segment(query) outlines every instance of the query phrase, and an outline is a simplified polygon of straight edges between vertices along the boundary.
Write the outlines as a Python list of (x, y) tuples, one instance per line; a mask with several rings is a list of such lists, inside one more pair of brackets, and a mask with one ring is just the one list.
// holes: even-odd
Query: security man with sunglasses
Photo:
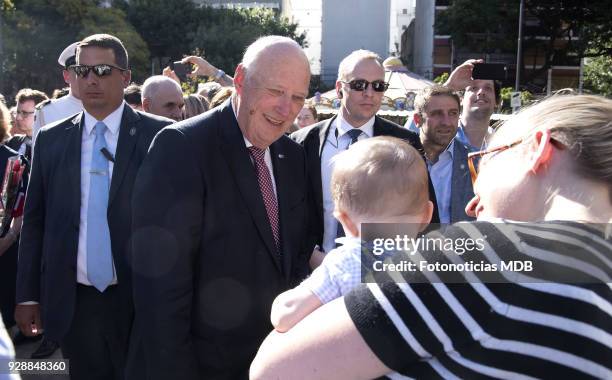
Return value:
[[(338, 153), (346, 149), (356, 141), (376, 136), (391, 136), (404, 139), (423, 154), (423, 150), (418, 135), (376, 115), (381, 105), (383, 95), (389, 85), (384, 81), (385, 75), (380, 57), (375, 53), (365, 50), (356, 50), (342, 60), (339, 66), (336, 91), (341, 103), (338, 115), (295, 132), (290, 136), (305, 148), (310, 182), (309, 190), (317, 207), (313, 212), (313, 235), (322, 251), (314, 250), (310, 266), (317, 266), (324, 256), (324, 252), (328, 252), (335, 247), (335, 239), (344, 235), (342, 228), (333, 216), (334, 205), (331, 196), (330, 185), (332, 169), (332, 158)], [(434, 204), (433, 223), (439, 222), (433, 187), (430, 180), (430, 198)]]
[[(43, 328), (47, 338), (59, 341), (64, 358), (69, 359), (71, 379), (123, 379), (133, 315), (132, 282), (132, 269), (129, 264), (130, 250), (131, 203), (134, 182), (141, 163), (155, 134), (173, 121), (133, 110), (123, 101), (123, 89), (129, 84), (131, 76), (127, 53), (120, 40), (110, 35), (98, 34), (87, 37), (79, 43), (74, 71), (84, 110), (76, 115), (43, 127), (38, 134), (27, 193), (18, 263), (16, 320), (21, 331), (28, 336), (39, 334)], [(45, 309), (41, 320), (40, 305)]]

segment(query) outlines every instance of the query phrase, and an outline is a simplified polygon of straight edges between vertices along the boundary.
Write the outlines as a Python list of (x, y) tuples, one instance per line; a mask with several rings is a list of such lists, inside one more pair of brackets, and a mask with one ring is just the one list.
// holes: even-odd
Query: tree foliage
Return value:
[(114, 3), (114, 6), (123, 8), (127, 14), (129, 22), (133, 25), (146, 42), (152, 57), (162, 57), (179, 58), (190, 50), (190, 41), (189, 36), (195, 29), (198, 22), (199, 11), (191, 0), (176, 0), (172, 1), (162, 0), (130, 0), (129, 4), (123, 1)]
[(151, 60), (179, 59), (186, 55), (201, 54), (214, 65), (231, 74), (239, 62), (246, 47), (257, 38), (264, 35), (274, 34), (288, 36), (304, 46), (306, 35), (296, 33), (297, 26), (268, 9), (218, 9), (197, 7), (191, 0), (113, 0), (108, 8), (108, 1), (96, 0), (0, 0), (2, 15), (0, 19), (0, 67), (2, 74), (0, 92), (10, 96), (22, 87), (30, 87), (49, 92), (64, 85), (57, 59), (61, 51), (71, 43), (94, 33), (108, 33), (116, 36), (122, 40), (129, 54), (133, 80), (141, 83), (151, 71)]
[(205, 58), (214, 65), (229, 73), (233, 73), (247, 46), (260, 37), (273, 34), (287, 36), (297, 41), (300, 45), (304, 46), (306, 35), (296, 33), (297, 25), (290, 23), (287, 19), (277, 16), (272, 10), (259, 8), (249, 9), (224, 9), (202, 8), (199, 19), (199, 25), (190, 35), (191, 40), (190, 51), (194, 53), (202, 53)]
[(149, 54), (146, 44), (135, 30), (126, 20), (125, 14), (119, 9), (99, 7), (99, 2), (91, 0), (14, 0), (12, 8), (3, 13), (2, 33), (3, 39), (3, 53), (0, 57), (0, 66), (4, 77), (11, 80), (4, 80), (0, 91), (6, 94), (14, 94), (19, 88), (29, 87), (39, 89), (49, 93), (54, 89), (65, 86), (61, 74), (61, 67), (57, 64), (57, 59), (62, 50), (70, 44), (94, 33), (110, 33), (120, 38), (124, 43), (129, 54), (132, 67), (136, 68), (136, 76), (139, 76), (139, 69), (147, 64)]
[[(523, 51), (537, 52), (544, 60), (539, 69), (534, 71), (524, 80), (529, 81), (545, 72), (554, 65), (577, 65), (580, 58), (587, 56), (608, 56), (612, 54), (612, 16), (608, 1), (600, 0), (525, 0)], [(517, 49), (519, 10), (519, 2), (514, 0), (481, 0), (476, 2), (467, 0), (453, 0), (450, 6), (442, 12), (436, 23), (438, 33), (451, 35), (456, 48), (485, 54), (496, 53), (515, 53)], [(536, 62), (526, 62), (524, 57), (523, 65)]]
[(508, 50), (516, 46), (517, 34), (516, 26), (518, 22), (518, 3), (513, 0), (482, 0), (478, 1), (462, 0), (454, 0), (448, 8), (440, 13), (435, 26), (439, 34), (451, 35), (456, 46), (460, 46), (475, 51), (490, 53)]
[(594, 92), (608, 97), (612, 97), (612, 57), (608, 56), (599, 56), (601, 57), (590, 58), (586, 61), (584, 74), (585, 78), (585, 87)]

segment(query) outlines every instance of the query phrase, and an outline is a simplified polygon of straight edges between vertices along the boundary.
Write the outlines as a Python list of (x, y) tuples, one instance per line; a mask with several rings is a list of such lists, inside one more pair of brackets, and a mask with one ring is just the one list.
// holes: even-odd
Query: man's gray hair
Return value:
[(156, 94), (162, 86), (175, 86), (180, 93), (182, 93), (182, 90), (179, 84), (174, 80), (166, 76), (160, 75), (155, 75), (146, 79), (142, 86), (141, 91), (143, 101), (145, 98), (152, 99)]
[(366, 59), (371, 59), (375, 61), (382, 67), (382, 61), (381, 57), (377, 54), (373, 52), (368, 50), (361, 49), (352, 52), (341, 61), (339, 65), (338, 71), (338, 75), (337, 80), (340, 81), (347, 80), (348, 73), (352, 71), (355, 65), (360, 61)]

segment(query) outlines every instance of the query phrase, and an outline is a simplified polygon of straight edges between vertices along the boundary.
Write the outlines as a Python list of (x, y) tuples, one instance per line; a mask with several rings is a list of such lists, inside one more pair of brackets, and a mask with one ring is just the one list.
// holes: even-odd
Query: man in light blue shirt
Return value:
[(456, 137), (460, 110), (460, 98), (449, 87), (435, 85), (426, 88), (418, 94), (415, 100), (415, 110), (414, 119), (419, 131), (419, 137), (424, 149), (428, 171), (435, 190), (439, 213), (441, 223), (451, 223), (472, 219), (465, 214), (465, 206), (474, 195), (467, 163), (467, 154), (469, 149)]
[(459, 66), (451, 73), (448, 80), (444, 85), (455, 91), (465, 91), (461, 102), (462, 110), (458, 126), (457, 135), (457, 139), (472, 150), (481, 150), (486, 146), (487, 138), (494, 131), (490, 126), (490, 119), (495, 110), (501, 103), (501, 86), (499, 82), (493, 80), (477, 79), (472, 79), (472, 72), (475, 63), (483, 63), (483, 60), (470, 59)]

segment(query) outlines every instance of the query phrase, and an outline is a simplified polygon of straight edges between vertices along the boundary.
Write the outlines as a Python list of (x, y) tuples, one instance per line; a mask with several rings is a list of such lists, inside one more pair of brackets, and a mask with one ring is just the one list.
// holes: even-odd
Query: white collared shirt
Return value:
[[(334, 203), (331, 196), (331, 176), (333, 169), (332, 158), (337, 154), (347, 149), (352, 139), (346, 133), (350, 130), (355, 128), (346, 121), (339, 113), (335, 120), (331, 124), (323, 148), (321, 155), (321, 177), (322, 181), (323, 213), (324, 230), (323, 243), (323, 251), (328, 252), (335, 248), (335, 240), (337, 236), (338, 221), (333, 217)], [(375, 117), (373, 117), (359, 128), (362, 133), (357, 140), (367, 139), (373, 136), (373, 129)]]
[[(87, 218), (90, 182), (90, 171), (95, 135), (93, 128), (98, 121), (84, 109), (84, 126), (81, 138), (81, 165), (80, 169), (81, 173), (81, 197), (79, 235), (77, 257), (77, 282), (86, 285), (91, 285), (87, 275)], [(114, 158), (116, 151), (123, 112), (125, 105), (125, 101), (102, 121), (107, 127), (105, 135), (108, 150)], [(112, 178), (114, 164), (109, 159), (109, 182)], [(117, 277), (114, 264), (112, 285), (117, 283)]]
[[(275, 179), (273, 171), (273, 167), (272, 162), (270, 148), (266, 147), (265, 151), (264, 160), (268, 169), (272, 183), (274, 193), (277, 199), (278, 204), (278, 197), (276, 187)], [(233, 97), (230, 103), (231, 103), (232, 109), (234, 113), (234, 117), (235, 117), (237, 121), (237, 116), (234, 99)], [(243, 134), (243, 138), (247, 149), (253, 145)], [(254, 164), (252, 157), (251, 159), (252, 163)], [(241, 132), (242, 134), (242, 129)]]

